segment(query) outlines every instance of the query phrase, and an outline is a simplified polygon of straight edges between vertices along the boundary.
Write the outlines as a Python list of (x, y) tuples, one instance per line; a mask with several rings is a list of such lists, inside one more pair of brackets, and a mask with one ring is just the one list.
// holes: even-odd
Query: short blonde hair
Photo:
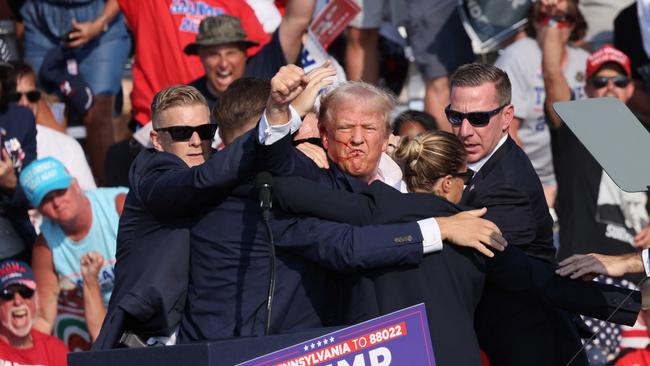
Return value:
[(176, 85), (164, 89), (160, 91), (155, 95), (151, 106), (152, 122), (154, 128), (158, 128), (160, 125), (159, 117), (162, 112), (170, 108), (181, 106), (199, 105), (203, 105), (208, 109), (207, 101), (200, 91), (194, 87), (187, 85)]
[(419, 191), (433, 192), (433, 188), (438, 178), (451, 174), (457, 173), (465, 166), (467, 154), (460, 140), (453, 134), (438, 130), (425, 132), (415, 137), (403, 139), (398, 148), (394, 153), (395, 158), (402, 162), (404, 170), (404, 180), (410, 192)]

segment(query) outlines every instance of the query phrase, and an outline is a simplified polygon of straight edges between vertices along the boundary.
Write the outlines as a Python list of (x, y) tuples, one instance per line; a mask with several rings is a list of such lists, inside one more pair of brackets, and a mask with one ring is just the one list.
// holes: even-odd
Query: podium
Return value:
[(174, 365), (209, 366), (231, 366), (277, 350), (327, 334), (341, 328), (320, 328), (292, 333), (258, 337), (244, 337), (218, 341), (169, 346), (151, 347), (68, 353), (68, 366), (156, 366)]

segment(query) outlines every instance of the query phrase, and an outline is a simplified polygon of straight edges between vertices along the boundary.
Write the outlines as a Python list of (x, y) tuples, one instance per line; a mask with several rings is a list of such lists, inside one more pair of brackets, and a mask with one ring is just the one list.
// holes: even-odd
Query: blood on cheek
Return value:
[(338, 150), (339, 152), (337, 156), (338, 160), (349, 160), (355, 158), (355, 156), (350, 156), (350, 151), (354, 149), (353, 148), (350, 143), (348, 139), (348, 141), (344, 141), (339, 139), (334, 139), (335, 143), (339, 145), (344, 146)]

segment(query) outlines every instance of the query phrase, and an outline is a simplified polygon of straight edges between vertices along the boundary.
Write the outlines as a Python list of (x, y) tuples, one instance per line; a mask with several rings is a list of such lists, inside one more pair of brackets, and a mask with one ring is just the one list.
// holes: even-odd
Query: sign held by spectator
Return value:
[(309, 30), (314, 33), (322, 46), (326, 49), (348, 25), (361, 9), (353, 0), (332, 0), (327, 4), (313, 20)]

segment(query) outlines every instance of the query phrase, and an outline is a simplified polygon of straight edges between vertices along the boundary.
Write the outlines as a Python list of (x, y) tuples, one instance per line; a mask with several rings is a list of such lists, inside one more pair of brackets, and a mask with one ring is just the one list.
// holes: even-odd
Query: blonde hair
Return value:
[(428, 131), (414, 137), (403, 139), (393, 155), (402, 162), (404, 170), (404, 179), (409, 191), (422, 191), (433, 192), (433, 188), (438, 178), (459, 172), (466, 164), (466, 152), (460, 140), (453, 134), (443, 131)]
[(207, 101), (200, 91), (194, 87), (186, 85), (176, 85), (164, 89), (158, 92), (154, 97), (151, 106), (151, 110), (153, 127), (157, 129), (160, 125), (160, 113), (170, 108), (181, 106), (199, 105), (203, 105), (208, 109)]

